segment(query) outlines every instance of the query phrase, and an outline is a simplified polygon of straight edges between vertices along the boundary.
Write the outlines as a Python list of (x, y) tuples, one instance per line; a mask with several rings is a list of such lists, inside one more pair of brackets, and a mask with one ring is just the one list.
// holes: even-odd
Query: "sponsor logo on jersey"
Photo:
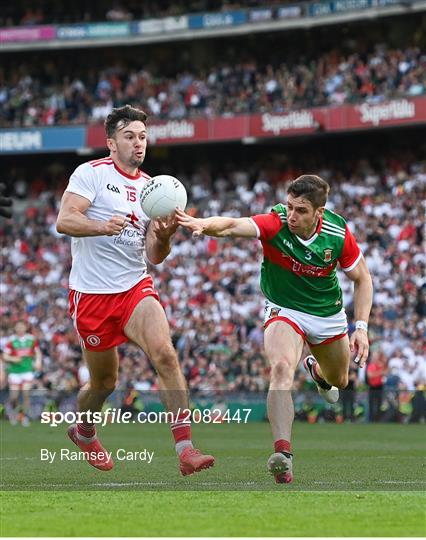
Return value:
[(330, 262), (332, 258), (332, 256), (333, 250), (329, 248), (325, 249), (324, 250), (324, 262)]
[(111, 184), (107, 184), (107, 189), (115, 193), (120, 193), (120, 192), (119, 188)]
[(99, 345), (101, 341), (99, 337), (96, 335), (89, 335), (87, 338), (87, 343), (92, 346), (97, 346)]
[(293, 249), (293, 244), (285, 238), (283, 238), (283, 241), (284, 245), (293, 250), (294, 248)]

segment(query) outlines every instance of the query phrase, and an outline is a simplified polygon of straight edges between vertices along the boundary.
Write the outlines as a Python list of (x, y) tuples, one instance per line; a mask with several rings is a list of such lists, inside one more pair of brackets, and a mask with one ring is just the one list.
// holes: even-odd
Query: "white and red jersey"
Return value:
[(141, 191), (149, 176), (140, 170), (136, 176), (128, 175), (116, 165), (109, 156), (80, 165), (71, 176), (66, 191), (85, 197), (91, 204), (85, 213), (89, 219), (107, 221), (114, 215), (128, 216), (132, 222), (117, 236), (105, 236), (73, 237), (71, 246), (73, 259), (69, 282), (70, 289), (85, 293), (104, 294), (119, 293), (130, 289), (148, 274), (144, 258), (145, 252), (145, 238), (149, 219), (142, 211), (139, 200)]

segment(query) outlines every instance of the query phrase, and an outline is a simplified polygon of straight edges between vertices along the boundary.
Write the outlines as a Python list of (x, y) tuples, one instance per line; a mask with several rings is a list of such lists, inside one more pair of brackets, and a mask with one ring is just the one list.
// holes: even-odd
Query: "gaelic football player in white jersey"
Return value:
[[(140, 192), (149, 176), (138, 169), (144, 161), (147, 143), (146, 114), (140, 110), (127, 105), (113, 110), (105, 121), (106, 141), (110, 152), (109, 156), (80, 165), (71, 176), (62, 200), (57, 222), (57, 230), (72, 237), (72, 267), (70, 275), (70, 311), (90, 374), (90, 381), (81, 390), (78, 396), (78, 412), (101, 411), (103, 403), (116, 386), (119, 364), (117, 346), (128, 341), (135, 343), (145, 351), (157, 372), (162, 398), (167, 409), (174, 415), (171, 427), (179, 457), (181, 474), (187, 475), (212, 466), (215, 459), (211, 456), (202, 454), (192, 446), (188, 407), (187, 387), (171, 340), (169, 326), (152, 279), (148, 274), (144, 256), (153, 264), (160, 264), (170, 253), (170, 241), (178, 226), (175, 217), (149, 221), (139, 205)], [(68, 432), (70, 439), (87, 454), (89, 463), (100, 470), (110, 470), (113, 466), (113, 460), (98, 440), (95, 426), (87, 414), (84, 422), (70, 426)]]
[[(267, 401), (268, 415), (274, 440), (274, 452), (269, 459), (268, 468), (278, 483), (289, 483), (293, 481), (291, 439), (294, 410), (291, 392), (295, 371), (302, 354), (304, 342), (310, 346), (312, 354), (304, 359), (304, 365), (326, 400), (332, 403), (338, 400), (338, 388), (345, 388), (348, 383), (348, 372), (351, 353), (356, 351), (356, 360), (362, 367), (367, 360), (369, 345), (367, 331), (372, 299), (372, 281), (364, 259), (355, 239), (343, 218), (325, 208), (330, 185), (316, 175), (303, 175), (289, 185), (287, 205), (277, 204), (270, 213), (244, 218), (213, 217), (198, 220), (177, 209), (178, 222), (192, 231), (195, 236), (202, 234), (219, 237), (235, 237), (258, 238), (262, 244), (264, 256), (261, 272), (261, 289), (265, 297), (264, 343), (266, 356), (271, 366), (271, 378)], [(336, 274), (337, 263), (344, 270), (348, 278), (354, 282), (354, 305), (356, 328), (349, 341), (346, 315), (342, 303), (342, 293)]]

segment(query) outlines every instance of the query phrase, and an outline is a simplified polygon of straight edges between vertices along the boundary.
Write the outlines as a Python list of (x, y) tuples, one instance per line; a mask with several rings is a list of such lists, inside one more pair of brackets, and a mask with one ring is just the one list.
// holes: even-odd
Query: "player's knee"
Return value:
[(294, 376), (294, 369), (293, 364), (288, 358), (284, 357), (277, 361), (272, 364), (271, 371), (271, 381), (282, 383), (287, 383), (291, 386)]
[(113, 392), (117, 384), (118, 376), (116, 375), (108, 375), (99, 379), (90, 381), (90, 385), (93, 390), (97, 391), (102, 394), (107, 396)]
[(153, 361), (157, 370), (160, 374), (163, 372), (169, 372), (178, 368), (178, 361), (176, 352), (170, 342), (158, 347), (152, 358)]

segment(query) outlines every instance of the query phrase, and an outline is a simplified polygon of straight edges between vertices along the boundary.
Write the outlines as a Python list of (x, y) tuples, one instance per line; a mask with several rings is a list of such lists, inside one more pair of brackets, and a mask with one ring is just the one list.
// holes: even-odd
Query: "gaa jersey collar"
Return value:
[(114, 166), (114, 167), (117, 171), (120, 174), (126, 178), (130, 180), (135, 180), (133, 181), (140, 179), (142, 175), (142, 173), (138, 168), (138, 171), (136, 175), (131, 175), (122, 170), (113, 160)]
[(321, 232), (323, 219), (324, 218), (320, 217), (314, 235), (308, 239), (307, 240), (303, 239), (297, 235), (295, 235), (299, 242), (306, 247), (313, 243), (317, 238)]

